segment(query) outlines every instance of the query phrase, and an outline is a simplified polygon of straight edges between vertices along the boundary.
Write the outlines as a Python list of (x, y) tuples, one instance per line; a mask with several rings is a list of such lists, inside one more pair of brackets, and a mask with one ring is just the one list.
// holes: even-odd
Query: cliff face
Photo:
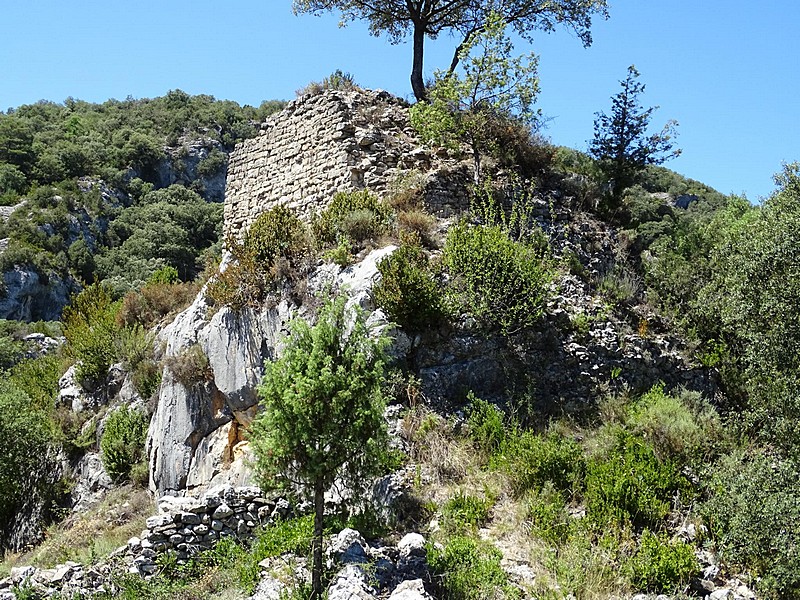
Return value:
[[(199, 349), (209, 362), (194, 381), (178, 380), (170, 366), (165, 367), (156, 410), (150, 426), (147, 447), (150, 468), (151, 488), (159, 494), (197, 494), (211, 486), (223, 484), (242, 485), (251, 483), (248, 443), (244, 439), (244, 430), (255, 416), (258, 400), (256, 388), (264, 373), (264, 360), (274, 360), (279, 354), (288, 321), (297, 316), (308, 316), (309, 307), (282, 300), (273, 306), (235, 311), (225, 307), (209, 316), (209, 306), (202, 291), (194, 303), (161, 332), (160, 339), (164, 345), (167, 365), (190, 360), (193, 352)], [(332, 265), (323, 265), (313, 274), (309, 283), (309, 298), (325, 289), (344, 290), (367, 311), (374, 311), (370, 298), (372, 286), (377, 278), (377, 262), (395, 249), (391, 246), (374, 251), (357, 265), (345, 269)], [(372, 320), (386, 322), (379, 312)]]

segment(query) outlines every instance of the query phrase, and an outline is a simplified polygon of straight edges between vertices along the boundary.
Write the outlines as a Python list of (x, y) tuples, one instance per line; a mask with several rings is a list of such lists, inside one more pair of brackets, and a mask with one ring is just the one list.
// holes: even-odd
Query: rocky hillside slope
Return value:
[[(58, 589), (105, 593), (126, 589), (109, 576), (121, 569), (160, 586), (173, 559), (189, 570), (197, 554), (226, 565), (215, 549), (222, 538), (236, 538), (246, 547), (255, 529), (303, 521), (303, 506), (255, 490), (248, 430), (259, 409), (258, 387), (266, 362), (278, 360), (291, 319), (314, 321), (321, 295), (344, 295), (366, 313), (369, 325), (391, 336), (392, 371), (386, 417), (403, 465), (375, 483), (371, 510), (392, 530), (379, 533), (340, 528), (329, 536), (330, 598), (448, 598), (451, 552), (474, 553), (499, 582), (493, 592), (506, 597), (634, 597), (636, 592), (664, 591), (722, 598), (755, 598), (743, 576), (701, 546), (709, 531), (693, 508), (707, 474), (695, 459), (719, 454), (727, 443), (714, 402), (720, 395), (718, 375), (649, 297), (637, 234), (598, 216), (585, 180), (551, 149), (536, 179), (523, 180), (511, 166), (487, 159), (490, 182), (484, 190), (473, 190), (468, 155), (421, 145), (408, 120), (407, 105), (383, 92), (329, 90), (292, 101), (230, 155), (224, 205), (227, 250), (219, 267), (186, 308), (157, 320), (151, 332), (160, 378), (148, 398), (128, 363), (113, 364), (100, 385), (86, 386), (74, 367), (61, 379), (58, 403), (94, 427), (97, 441), (116, 406), (129, 406), (150, 416), (145, 445), (147, 482), (161, 513), (147, 521), (147, 530), (113, 553), (95, 575), (69, 562), (53, 571), (17, 570), (1, 586), (21, 585), (26, 578), (50, 595)], [(541, 303), (519, 322), (495, 322), (491, 313), (509, 308), (490, 297), (488, 316), (466, 303), (465, 275), (453, 265), (457, 232), (491, 231), (541, 273)], [(428, 306), (419, 305), (406, 323), (381, 294), (392, 258), (409, 256), (442, 296), (434, 318), (415, 320)], [(304, 559), (283, 551), (261, 557), (248, 584), (253, 598), (274, 598), (308, 573)], [(290, 241), (302, 250), (255, 261), (253, 237), (268, 216), (286, 208), (299, 217), (303, 234)], [(75, 508), (94, 503), (111, 484), (91, 443), (87, 452), (71, 463), (79, 478), (70, 500)], [(656, 214), (677, 219), (706, 199), (642, 191), (640, 200)], [(599, 511), (611, 481), (635, 486), (620, 493), (652, 503)], [(660, 551), (679, 574), (653, 575)], [(341, 507), (346, 492), (328, 495), (332, 515)], [(397, 301), (412, 300), (405, 287)]]

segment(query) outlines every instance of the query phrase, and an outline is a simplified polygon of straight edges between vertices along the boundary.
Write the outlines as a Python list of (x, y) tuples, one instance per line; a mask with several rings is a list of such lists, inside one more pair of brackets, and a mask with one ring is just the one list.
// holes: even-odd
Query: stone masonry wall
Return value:
[[(459, 185), (460, 180), (468, 181), (468, 176), (460, 177), (457, 163), (433, 155), (421, 145), (410, 125), (406, 103), (383, 91), (346, 91), (328, 90), (320, 94), (304, 96), (288, 104), (285, 110), (263, 123), (260, 135), (239, 145), (230, 156), (226, 189), (224, 218), (225, 236), (240, 236), (261, 213), (277, 204), (285, 204), (296, 210), (299, 216), (308, 219), (315, 212), (325, 207), (336, 192), (367, 188), (382, 197), (403, 172), (415, 171), (425, 176), (425, 199), (428, 210), (440, 216), (448, 216), (466, 204), (466, 188)], [(442, 187), (445, 171), (450, 185)]]

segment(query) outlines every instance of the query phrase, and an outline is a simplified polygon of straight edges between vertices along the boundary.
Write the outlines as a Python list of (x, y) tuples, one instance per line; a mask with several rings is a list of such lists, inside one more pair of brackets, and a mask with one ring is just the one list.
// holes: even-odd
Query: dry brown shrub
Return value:
[(410, 210), (397, 213), (397, 221), (398, 229), (400, 234), (407, 233), (417, 235), (422, 244), (427, 247), (433, 247), (435, 241), (433, 235), (436, 224), (436, 218), (423, 210)]
[(410, 458), (422, 467), (426, 467), (436, 476), (438, 483), (455, 482), (461, 481), (475, 465), (476, 455), (471, 445), (467, 440), (459, 438), (453, 430), (453, 426), (447, 420), (426, 408), (417, 406), (411, 409), (403, 419), (404, 429), (404, 437), (410, 442)]
[(174, 283), (170, 284), (160, 283), (145, 284), (140, 290), (129, 292), (123, 299), (122, 306), (117, 316), (117, 321), (120, 326), (130, 326), (138, 324), (148, 329), (166, 317), (176, 314), (188, 306), (193, 300), (199, 291), (200, 285), (194, 281), (188, 283)]
[(176, 355), (166, 357), (163, 362), (165, 367), (170, 371), (175, 379), (186, 387), (190, 387), (202, 382), (213, 380), (213, 372), (210, 366), (208, 358), (202, 348), (199, 344), (195, 344), (186, 348)]

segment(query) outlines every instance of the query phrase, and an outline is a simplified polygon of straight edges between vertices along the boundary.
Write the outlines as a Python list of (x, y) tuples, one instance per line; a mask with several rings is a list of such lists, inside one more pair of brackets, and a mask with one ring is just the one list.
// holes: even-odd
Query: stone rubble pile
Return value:
[(256, 487), (242, 487), (220, 486), (209, 491), (199, 498), (164, 496), (158, 501), (159, 514), (148, 518), (146, 522), (147, 529), (138, 537), (130, 539), (127, 546), (127, 555), (133, 558), (131, 570), (144, 576), (153, 574), (156, 570), (155, 559), (159, 553), (174, 551), (180, 564), (199, 552), (211, 548), (221, 537), (235, 537), (243, 540), (251, 537), (255, 528), (277, 520), (285, 519), (290, 513), (289, 501), (282, 499), (268, 499), (262, 496), (261, 490)]
[[(327, 590), (327, 600), (365, 600), (383, 598), (394, 600), (432, 600), (432, 579), (427, 563), (425, 538), (418, 533), (407, 533), (395, 546), (369, 545), (358, 531), (347, 528), (328, 540), (325, 556), (327, 569), (335, 571)], [(262, 578), (250, 600), (278, 600), (295, 582), (310, 581), (309, 565), (305, 559), (281, 557), (262, 561)]]
[(290, 505), (286, 499), (265, 499), (258, 487), (244, 487), (220, 486), (209, 491), (199, 498), (164, 496), (158, 502), (159, 513), (146, 519), (146, 529), (137, 537), (131, 538), (126, 545), (114, 550), (105, 561), (91, 566), (84, 566), (74, 562), (68, 562), (50, 569), (41, 569), (31, 566), (12, 568), (10, 577), (0, 580), (0, 600), (15, 599), (14, 588), (32, 588), (39, 597), (48, 597), (58, 593), (65, 597), (88, 596), (115, 592), (114, 576), (126, 574), (148, 578), (157, 572), (157, 559), (160, 554), (170, 551), (174, 552), (179, 565), (201, 551), (212, 548), (219, 539), (227, 536), (245, 540), (251, 537), (256, 527), (290, 516)]

